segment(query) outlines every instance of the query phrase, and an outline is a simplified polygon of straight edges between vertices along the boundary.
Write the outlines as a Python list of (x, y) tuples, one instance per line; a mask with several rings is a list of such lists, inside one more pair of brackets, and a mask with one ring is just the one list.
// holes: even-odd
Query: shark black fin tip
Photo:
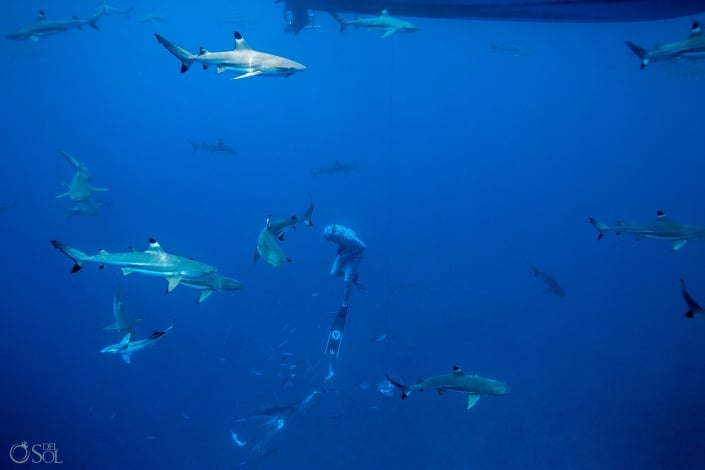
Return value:
[(694, 313), (691, 311), (689, 311), (685, 313), (684, 316), (688, 318), (694, 318)]
[(71, 273), (74, 273), (78, 272), (81, 268), (81, 266), (77, 264), (75, 264), (72, 269)]

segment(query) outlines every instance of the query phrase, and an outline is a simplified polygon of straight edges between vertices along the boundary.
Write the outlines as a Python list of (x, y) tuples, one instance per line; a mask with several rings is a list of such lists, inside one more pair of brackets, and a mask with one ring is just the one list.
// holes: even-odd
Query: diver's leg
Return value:
[(343, 274), (343, 261), (340, 255), (337, 255), (333, 263), (330, 271), (330, 275), (336, 277), (342, 276)]
[(347, 305), (340, 307), (334, 319), (330, 330), (327, 344), (325, 354), (331, 357), (337, 357), (342, 340), (348, 308)]

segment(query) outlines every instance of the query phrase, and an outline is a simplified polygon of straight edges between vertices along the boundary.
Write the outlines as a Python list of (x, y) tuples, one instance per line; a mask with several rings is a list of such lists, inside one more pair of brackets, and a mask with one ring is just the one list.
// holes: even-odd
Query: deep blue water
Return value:
[[(668, 242), (608, 234), (599, 243), (587, 219), (650, 221), (660, 209), (677, 221), (704, 225), (705, 169), (703, 126), (705, 63), (652, 64), (644, 71), (622, 42), (627, 39), (648, 47), (687, 36), (689, 20), (603, 25), (508, 23), (414, 19), (423, 31), (380, 40), (380, 33), (339, 29), (330, 16), (316, 15), (322, 30), (284, 35), (280, 4), (211, 1), (198, 5), (151, 2), (125, 17), (101, 17), (99, 32), (86, 27), (33, 42), (5, 41), (0, 74), (3, 110), (0, 204), (19, 196), (17, 205), (0, 213), (2, 401), (0, 408), (0, 468), (17, 468), (7, 457), (13, 443), (55, 443), (64, 467), (85, 469), (160, 468), (586, 468), (705, 468), (705, 318), (686, 319), (678, 279), (685, 278), (693, 296), (705, 304), (705, 243), (693, 241), (674, 254)], [(153, 236), (168, 252), (203, 260), (245, 284), (242, 291), (218, 293), (199, 305), (197, 291), (184, 285), (165, 296), (165, 280), (133, 274), (120, 280), (127, 312), (142, 317), (135, 336), (143, 338), (175, 321), (175, 329), (152, 349), (133, 354), (130, 366), (99, 350), (121, 339), (103, 327), (112, 322), (112, 299), (121, 274), (115, 268), (90, 265), (71, 275), (71, 262), (48, 243), (53, 238), (88, 252), (143, 249)], [(156, 32), (190, 49), (229, 50), (235, 28), (256, 48), (305, 63), (308, 69), (287, 79), (255, 77), (237, 81), (196, 67), (182, 75), (177, 61), (152, 36)], [(354, 290), (335, 377), (327, 381), (326, 337), (342, 293), (341, 280), (328, 275), (336, 248), (321, 237), (322, 227), (334, 222), (352, 227), (368, 246), (359, 274), (368, 291)], [(452, 365), (509, 383), (510, 395), (483, 398), (468, 412), (461, 394), (415, 393), (404, 401), (377, 392), (386, 371), (408, 381), (449, 372)], [(305, 210), (310, 191), (315, 201), (314, 225), (288, 233), (282, 247), (294, 261), (279, 269), (251, 261), (258, 234), (268, 214), (281, 218)], [(94, 197), (112, 205), (96, 217), (65, 217), (70, 201), (56, 198), (73, 174), (59, 147), (86, 163), (96, 184), (111, 189)], [(0, 30), (8, 32), (30, 21), (42, 7), (50, 18), (87, 17), (98, 5), (88, 1), (46, 3), (14, 2), (0, 20)], [(286, 417), (284, 427), (264, 443), (264, 455), (251, 449), (267, 432), (261, 420), (236, 421), (303, 398), (315, 389), (320, 391), (310, 407)], [(545, 293), (526, 262), (554, 274), (568, 294), (562, 299)], [(219, 138), (238, 150), (236, 157), (193, 151), (190, 142), (215, 142)], [(347, 175), (311, 175), (337, 160), (361, 166)], [(169, 17), (164, 24), (141, 24), (136, 20), (152, 12)], [(493, 52), (489, 42), (519, 47), (523, 53)], [(282, 352), (296, 375), (284, 383)], [(230, 437), (233, 431), (249, 443), (240, 449)]]

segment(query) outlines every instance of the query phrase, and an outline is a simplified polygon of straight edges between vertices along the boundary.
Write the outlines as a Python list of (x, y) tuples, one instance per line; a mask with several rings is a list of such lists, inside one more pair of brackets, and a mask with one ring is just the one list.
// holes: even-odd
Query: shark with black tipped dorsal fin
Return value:
[(416, 32), (419, 28), (411, 22), (390, 16), (385, 8), (378, 17), (347, 19), (334, 12), (330, 12), (331, 16), (340, 24), (340, 32), (344, 31), (347, 26), (352, 26), (356, 29), (361, 28), (368, 30), (378, 30), (385, 31), (381, 38), (385, 38), (395, 33), (402, 32)]
[(234, 79), (240, 79), (257, 76), (281, 76), (288, 77), (298, 72), (305, 70), (305, 66), (292, 60), (279, 56), (254, 50), (248, 44), (240, 33), (236, 31), (234, 35), (235, 42), (233, 50), (220, 52), (211, 52), (201, 46), (198, 54), (193, 54), (184, 48), (171, 42), (158, 34), (154, 34), (160, 44), (181, 61), (181, 73), (186, 72), (194, 62), (200, 63), (205, 70), (211, 66), (216, 67), (217, 74), (226, 71), (234, 72), (238, 74)]
[(411, 392), (417, 390), (424, 391), (424, 389), (435, 388), (440, 395), (448, 391), (454, 391), (468, 394), (467, 395), (466, 411), (474, 406), (482, 395), (488, 395), (497, 396), (509, 393), (509, 386), (500, 381), (483, 377), (476, 374), (466, 374), (458, 367), (454, 365), (452, 373), (429, 377), (424, 379), (419, 379), (417, 383), (412, 385), (404, 385), (385, 374), (386, 378), (396, 387), (402, 391), (402, 399), (406, 398)]
[(683, 315), (689, 318), (693, 318), (696, 316), (705, 316), (705, 311), (691, 296), (686, 287), (685, 282), (681, 277), (680, 281), (681, 287), (681, 291), (682, 295), (688, 306), (688, 311)]
[(675, 222), (668, 218), (663, 211), (658, 211), (656, 220), (652, 222), (638, 223), (624, 223), (619, 221), (614, 225), (610, 225), (600, 222), (594, 218), (590, 217), (589, 222), (599, 231), (598, 240), (602, 238), (605, 233), (612, 231), (618, 235), (621, 233), (631, 233), (637, 240), (645, 238), (653, 238), (673, 241), (672, 251), (676, 251), (683, 247), (690, 240), (705, 240), (705, 228), (697, 226)]
[(128, 333), (124, 335), (120, 343), (108, 346), (102, 349), (100, 353), (107, 353), (120, 354), (125, 363), (130, 364), (130, 357), (132, 353), (152, 346), (172, 330), (174, 326), (174, 322), (172, 321), (171, 325), (166, 329), (162, 331), (155, 331), (146, 339), (131, 341), (132, 334)]
[(642, 70), (650, 63), (659, 61), (676, 60), (692, 60), (705, 58), (705, 36), (701, 28), (699, 21), (691, 19), (692, 24), (690, 33), (688, 38), (659, 46), (658, 44), (654, 49), (650, 50), (645, 49), (629, 41), (624, 42), (629, 48), (640, 60), (640, 66)]
[(73, 273), (80, 271), (84, 262), (95, 262), (101, 266), (110, 265), (118, 267), (124, 275), (135, 273), (165, 278), (168, 283), (166, 292), (171, 292), (181, 281), (206, 276), (217, 271), (215, 267), (188, 258), (166, 253), (154, 238), (150, 238), (148, 248), (144, 251), (133, 251), (117, 253), (110, 253), (105, 250), (100, 250), (96, 255), (89, 255), (79, 250), (65, 245), (55, 240), (51, 241), (52, 245), (74, 261)]
[(194, 152), (199, 151), (197, 150), (212, 152), (219, 152), (231, 155), (235, 155), (239, 152), (233, 148), (227, 145), (223, 142), (222, 138), (219, 138), (216, 144), (212, 144), (204, 143), (198, 144), (191, 142), (192, 147)]
[(67, 31), (74, 28), (81, 29), (82, 26), (87, 25), (95, 29), (99, 29), (97, 25), (97, 20), (105, 13), (100, 9), (90, 17), (86, 19), (82, 19), (76, 16), (68, 20), (48, 20), (43, 10), (40, 10), (34, 22), (26, 25), (6, 35), (6, 39), (29, 40), (36, 43), (42, 37), (56, 34)]
[(257, 246), (255, 250), (253, 261), (256, 262), (261, 258), (268, 264), (274, 267), (279, 267), (291, 261), (285, 254), (276, 241), (283, 241), (284, 233), (290, 230), (294, 230), (297, 224), (303, 222), (312, 227), (312, 215), (314, 207), (314, 203), (310, 194), (310, 204), (304, 215), (300, 217), (295, 214), (286, 219), (276, 220), (272, 220), (268, 216), (265, 227), (260, 232), (258, 238)]
[(528, 264), (534, 275), (534, 277), (538, 277), (542, 279), (547, 286), (546, 292), (552, 293), (561, 298), (565, 297), (567, 292), (562, 288), (553, 275), (542, 271), (537, 268), (530, 263)]

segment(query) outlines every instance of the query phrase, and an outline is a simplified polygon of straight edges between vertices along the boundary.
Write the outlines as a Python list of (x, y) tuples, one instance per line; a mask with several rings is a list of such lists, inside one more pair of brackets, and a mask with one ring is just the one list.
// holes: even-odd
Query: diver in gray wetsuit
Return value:
[(323, 233), (325, 239), (338, 244), (337, 255), (331, 268), (330, 275), (338, 277), (343, 277), (344, 287), (342, 303), (331, 328), (325, 354), (337, 357), (345, 324), (352, 284), (364, 289), (359, 283), (357, 270), (363, 255), (366, 245), (358, 238), (353, 230), (341, 225), (333, 224), (325, 227)]
[(323, 233), (323, 237), (327, 240), (338, 244), (337, 255), (331, 268), (330, 275), (338, 277), (343, 277), (344, 283), (344, 289), (342, 307), (347, 307), (350, 295), (351, 287), (352, 283), (359, 287), (357, 269), (359, 265), (366, 246), (356, 235), (354, 231), (344, 226), (333, 224), (325, 227)]

